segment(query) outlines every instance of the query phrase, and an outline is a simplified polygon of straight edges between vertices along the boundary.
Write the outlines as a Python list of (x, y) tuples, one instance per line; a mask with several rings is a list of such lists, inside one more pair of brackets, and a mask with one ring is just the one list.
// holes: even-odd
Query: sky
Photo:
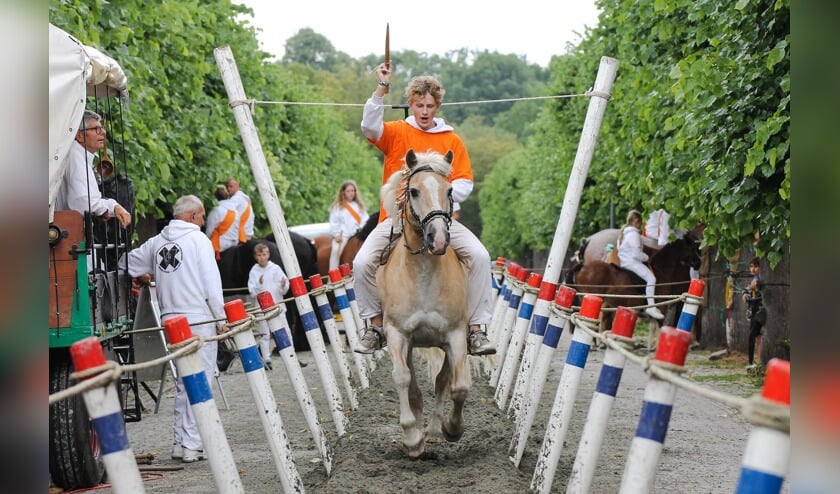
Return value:
[(310, 28), (328, 39), (335, 49), (356, 58), (384, 52), (386, 23), (390, 25), (390, 48), (392, 53), (405, 50), (443, 55), (448, 51), (464, 48), (508, 54), (524, 55), (528, 62), (547, 67), (552, 56), (562, 54), (567, 42), (577, 43), (587, 27), (596, 26), (598, 13), (594, 0), (562, 0), (555, 2), (532, 0), (519, 0), (500, 8), (490, 8), (486, 2), (453, 1), (436, 3), (392, 2), (361, 0), (307, 0), (291, 2), (276, 0), (233, 0), (254, 10), (254, 18), (248, 21), (264, 31), (258, 34), (262, 49), (282, 59), (285, 41), (303, 28)]

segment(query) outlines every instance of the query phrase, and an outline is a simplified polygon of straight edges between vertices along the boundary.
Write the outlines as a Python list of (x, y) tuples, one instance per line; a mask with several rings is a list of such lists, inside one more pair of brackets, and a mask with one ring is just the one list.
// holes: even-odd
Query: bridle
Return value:
[[(421, 219), (413, 207), (411, 199), (409, 196), (411, 188), (410, 183), (412, 177), (421, 172), (429, 172), (436, 173), (431, 166), (426, 166), (416, 167), (409, 172), (406, 181), (405, 194), (406, 196), (404, 200), (408, 203), (408, 208), (410, 213), (416, 222), (419, 223), (419, 229), (422, 234), (427, 224), (437, 217), (443, 217), (448, 225), (446, 226), (451, 226), (453, 206), (450, 190), (449, 197), (449, 210), (445, 211), (439, 209), (430, 211)], [(421, 254), (427, 250), (426, 242), (422, 242), (421, 247), (413, 251), (408, 244), (406, 236), (406, 229), (405, 214), (401, 214), (401, 219), (404, 244), (411, 255)], [(405, 213), (405, 204), (401, 210)]]

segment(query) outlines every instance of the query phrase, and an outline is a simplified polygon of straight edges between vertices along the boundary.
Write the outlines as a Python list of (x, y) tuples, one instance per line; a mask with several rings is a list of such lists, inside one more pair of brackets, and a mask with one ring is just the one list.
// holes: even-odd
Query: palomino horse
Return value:
[[(467, 274), (455, 252), (449, 246), (452, 207), (451, 186), (447, 178), (451, 171), (452, 151), (443, 156), (435, 152), (418, 153), (408, 150), (402, 170), (392, 175), (382, 189), (383, 203), (390, 217), (394, 219), (394, 232), (402, 236), (394, 246), (387, 263), (378, 270), (376, 279), (383, 310), (383, 325), (393, 365), (393, 377), (400, 401), (400, 423), (403, 429), (402, 440), (407, 456), (417, 459), (424, 451), (427, 436), (441, 436), (451, 442), (459, 440), (463, 433), (462, 410), (471, 383), (467, 360)], [(424, 432), (422, 412), (423, 401), (416, 377), (412, 354), (415, 347), (437, 347), (445, 354), (435, 381), (436, 405)], [(451, 396), (453, 404), (449, 417), (444, 417), (445, 400)]]
[[(365, 240), (378, 223), (379, 211), (371, 213), (366, 223), (353, 235), (345, 240), (346, 244), (340, 256), (339, 264), (351, 264), (356, 254)], [(317, 257), (318, 271), (322, 277), (328, 276), (332, 239), (328, 234), (315, 237), (312, 241), (317, 252)]]
[[(627, 297), (627, 295), (644, 295), (644, 281), (632, 272), (600, 260), (602, 248), (597, 250), (594, 257), (590, 252), (591, 244), (585, 240), (577, 256), (585, 261), (574, 263), (566, 279), (567, 283), (576, 285), (579, 292), (613, 295), (604, 298), (604, 306), (608, 307), (645, 305), (645, 298)], [(645, 251), (649, 253), (649, 264), (657, 280), (655, 295), (679, 295), (687, 291), (690, 281), (690, 268), (699, 268), (700, 262), (699, 241), (694, 232), (690, 231), (685, 236), (663, 246), (658, 250), (652, 250), (649, 245), (644, 245)], [(675, 325), (678, 313), (675, 305), (670, 305), (664, 322)], [(610, 317), (606, 317), (602, 321), (602, 329), (609, 326)], [(595, 238), (598, 233), (589, 238)], [(650, 331), (652, 336), (656, 331)]]

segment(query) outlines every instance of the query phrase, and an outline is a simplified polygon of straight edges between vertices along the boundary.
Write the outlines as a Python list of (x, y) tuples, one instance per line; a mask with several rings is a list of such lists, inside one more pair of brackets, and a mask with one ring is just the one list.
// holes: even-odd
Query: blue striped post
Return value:
[[(567, 494), (589, 492), (609, 419), (622, 375), (626, 358), (621, 352), (609, 346), (605, 353), (601, 371), (589, 409), (566, 490)], [(628, 349), (633, 349), (633, 335), (638, 315), (635, 310), (624, 307), (617, 307), (610, 337)]]
[[(344, 284), (342, 282), (342, 277), (338, 269), (329, 270), (329, 276), (332, 290), (344, 324), (345, 334), (351, 349), (359, 348), (360, 344), (359, 327), (357, 327)], [(365, 375), (364, 379), (368, 380), (367, 371), (368, 367), (364, 355), (354, 351), (353, 356), (356, 368), (360, 376)]]
[[(93, 427), (96, 432), (104, 465), (115, 494), (145, 493), (145, 489), (127, 434), (117, 387), (112, 381), (106, 386), (89, 389), (82, 394)], [(106, 361), (101, 343), (97, 337), (91, 336), (71, 345), (70, 354), (77, 373), (104, 365)]]
[[(735, 494), (775, 494), (779, 493), (788, 471), (790, 456), (790, 433), (759, 425), (750, 432), (742, 462), (742, 467)], [(761, 395), (762, 399), (777, 406), (790, 407), (790, 362), (775, 358), (768, 362)]]
[[(568, 428), (581, 378), (594, 338), (587, 331), (574, 331), (572, 340), (556, 394), (548, 425), (531, 482), (531, 489), (544, 493), (550, 492)], [(598, 329), (598, 318), (603, 302), (602, 298), (592, 295), (585, 295), (582, 302), (580, 312), (573, 320), (578, 325), (594, 331)]]
[[(354, 317), (354, 321), (358, 335), (358, 330), (364, 327), (364, 322), (360, 316), (360, 310), (356, 299), (354, 287), (354, 278), (352, 275), (352, 266), (346, 263), (339, 266), (339, 270), (344, 282), (344, 286), (349, 306)], [(384, 352), (375, 351), (374, 354), (360, 354), (353, 352), (365, 366), (368, 372), (366, 374), (375, 370), (376, 368), (376, 358), (384, 354)], [(362, 385), (362, 389), (366, 389), (370, 386), (366, 375), (365, 381)]]
[(705, 286), (705, 282), (699, 279), (695, 279), (691, 281), (681, 313), (677, 323), (676, 329), (691, 332), (699, 307), (702, 301), (702, 297)]
[[(221, 421), (200, 356), (196, 353), (191, 353), (175, 359), (178, 372), (183, 382), (190, 406), (195, 416), (197, 427), (201, 437), (216, 484), (218, 492), (226, 494), (231, 493), (244, 493), (244, 489), (228, 442)], [(182, 343), (193, 336), (187, 317), (182, 315), (165, 320), (164, 326), (167, 339), (171, 345)]]
[[(302, 480), (295, 464), (292, 451), (274, 395), (267, 377), (253, 333), (249, 330), (237, 332), (233, 336), (257, 409), (257, 414), (260, 418), (280, 480), (284, 492), (303, 492)], [(224, 308), (228, 323), (235, 324), (246, 321), (248, 317), (242, 299), (237, 299), (225, 303)]]
[[(305, 334), (310, 345), (312, 356), (315, 362), (323, 389), (330, 404), (330, 409), (338, 437), (345, 435), (348, 424), (348, 417), (344, 414), (342, 399), (325, 345), (322, 337), (318, 320), (312, 308), (305, 282), (301, 276), (290, 278), (290, 286), (296, 302), (304, 328)], [(305, 299), (305, 303), (301, 302)]]
[(500, 374), (499, 381), (495, 394), (495, 400), (498, 407), (504, 410), (510, 391), (520, 363), (520, 356), (523, 350), (534, 306), (537, 299), (538, 289), (542, 280), (542, 275), (538, 273), (529, 273), (526, 290), (521, 301), (517, 317), (512, 331), (511, 338)]
[(498, 344), (500, 329), (504, 315), (509, 304), (511, 289), (511, 276), (509, 272), (502, 271), (502, 280), (498, 294), (495, 299), (494, 308), (491, 322), (487, 327), (488, 338)]
[(543, 339), (549, 319), (550, 304), (557, 290), (557, 284), (548, 282), (542, 279), (528, 332), (521, 362), (508, 410), (508, 416), (514, 416), (516, 424), (520, 422), (524, 396), (528, 391), (531, 376)]
[(509, 447), (509, 453), (515, 449), (515, 454), (511, 459), (516, 467), (519, 466), (543, 391), (544, 386), (559, 340), (572, 312), (571, 307), (576, 294), (576, 290), (565, 285), (560, 285), (553, 305), (556, 309), (549, 318), (536, 360), (529, 386), (524, 395), (520, 420), (515, 421), (515, 431)]
[[(635, 436), (632, 441), (619, 492), (623, 494), (652, 492), (654, 481), (671, 416), (677, 387), (652, 375), (645, 390), (641, 413)], [(691, 332), (670, 327), (662, 327), (654, 361), (678, 368), (683, 368), (691, 341)]]
[[(344, 341), (339, 333), (326, 292), (327, 288), (324, 286), (320, 275), (316, 274), (309, 277), (310, 285), (310, 294), (315, 298), (322, 321), (324, 323), (331, 345), (333, 356), (340, 370), (341, 380), (345, 390), (351, 409), (354, 410), (358, 408), (358, 401), (356, 391), (350, 381), (351, 377), (351, 373), (350, 366), (346, 357)], [(363, 382), (367, 384), (366, 378)], [(366, 377), (363, 373), (361, 376)]]
[(529, 272), (514, 262), (510, 264), (510, 272), (516, 278), (512, 283), (512, 288), (508, 307), (504, 314), (503, 318), (498, 330), (497, 351), (498, 362), (497, 362), (490, 379), (490, 385), (495, 388), (498, 384), (503, 366), (507, 356), (507, 350), (511, 339), (514, 322), (516, 318), (518, 309), (523, 295), (525, 282)]
[(316, 445), (323, 459), (327, 474), (330, 475), (333, 452), (319, 421), (319, 415), (298, 361), (294, 349), (288, 330), (285, 314), (281, 312), (268, 312), (276, 306), (270, 291), (265, 291), (257, 295), (257, 301), (264, 312), (264, 316), (279, 353), (283, 361), (300, 407)]

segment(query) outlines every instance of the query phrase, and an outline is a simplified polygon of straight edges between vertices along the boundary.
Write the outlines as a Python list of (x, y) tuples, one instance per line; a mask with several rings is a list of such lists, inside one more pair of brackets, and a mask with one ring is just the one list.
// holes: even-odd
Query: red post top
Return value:
[(502, 257), (497, 257), (495, 264), (497, 268), (502, 268), (505, 266), (506, 262), (506, 258)]
[(594, 295), (587, 294), (583, 298), (579, 315), (585, 317), (592, 319), (598, 319), (603, 302), (602, 298)]
[(550, 302), (553, 298), (555, 293), (557, 290), (557, 284), (553, 283), (543, 280), (538, 294), (538, 299), (548, 301)]
[(70, 348), (70, 352), (74, 367), (78, 372), (103, 365), (106, 361), (102, 346), (98, 338), (94, 336), (83, 339), (72, 344)]
[(169, 342), (174, 344), (179, 343), (192, 337), (193, 335), (186, 316), (181, 315), (169, 319), (164, 322), (164, 328)]
[(558, 290), (554, 303), (560, 307), (569, 308), (571, 307), (573, 302), (576, 295), (576, 289), (573, 288), (566, 285), (561, 285)]
[(515, 276), (517, 280), (521, 282), (525, 282), (530, 272), (530, 271), (520, 266)]
[(330, 281), (334, 283), (341, 281), (342, 277), (340, 270), (336, 269), (331, 269), (328, 273)]
[(308, 293), (305, 282), (302, 276), (297, 276), (289, 280), (290, 286), (293, 296), (298, 297), (306, 296)]
[(666, 362), (679, 366), (683, 366), (685, 362), (692, 337), (691, 332), (679, 330), (673, 327), (665, 326), (661, 328), (660, 336), (654, 358), (659, 361)]
[(623, 306), (619, 306), (616, 311), (614, 318), (612, 329), (612, 333), (623, 337), (632, 338), (637, 320), (639, 314), (635, 310)]
[(531, 273), (528, 278), (528, 284), (530, 287), (537, 288), (539, 287), (542, 280), (542, 275), (538, 273)]
[(273, 297), (269, 291), (263, 291), (257, 295), (257, 300), (260, 306), (263, 310), (273, 307), (275, 304)]
[(773, 358), (768, 362), (765, 374), (765, 381), (762, 389), (761, 396), (766, 399), (788, 405), (790, 405), (790, 362), (777, 358)]
[(243, 301), (240, 299), (236, 299), (228, 302), (224, 304), (224, 308), (226, 315), (228, 321), (232, 323), (245, 319), (248, 317)]
[(323, 286), (323, 281), (320, 275), (319, 274), (315, 274), (315, 275), (310, 276), (309, 280), (311, 289), (315, 290), (313, 289), (319, 288)]
[(691, 280), (688, 292), (690, 294), (698, 297), (702, 297), (703, 292), (705, 288), (705, 281), (699, 279)]
[(339, 265), (339, 270), (342, 276), (345, 277), (350, 275), (352, 271), (350, 264), (346, 263)]
[(518, 272), (521, 267), (521, 266), (516, 263), (512, 262), (508, 265), (508, 272), (509, 272), (511, 276), (516, 277)]

